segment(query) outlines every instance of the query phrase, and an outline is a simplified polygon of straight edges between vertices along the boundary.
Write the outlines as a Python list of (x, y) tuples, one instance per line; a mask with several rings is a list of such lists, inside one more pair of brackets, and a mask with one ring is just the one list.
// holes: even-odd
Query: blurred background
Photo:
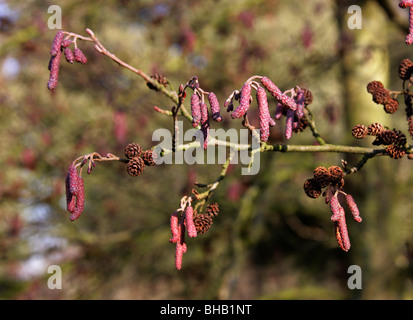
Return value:
[[(338, 247), (330, 220), (330, 212), (323, 199), (312, 200), (303, 193), (303, 184), (317, 166), (340, 165), (342, 158), (354, 166), (361, 156), (338, 154), (274, 153), (261, 154), (260, 172), (253, 176), (241, 176), (241, 165), (233, 165), (209, 202), (219, 202), (220, 211), (208, 233), (187, 240), (188, 252), (184, 255), (182, 271), (175, 270), (175, 246), (170, 243), (169, 215), (178, 208), (181, 197), (190, 193), (194, 182), (210, 183), (219, 176), (221, 165), (165, 165), (147, 168), (140, 177), (129, 177), (123, 163), (99, 163), (90, 175), (85, 175), (86, 207), (79, 220), (71, 223), (65, 207), (64, 182), (68, 166), (77, 157), (94, 151), (122, 156), (125, 145), (134, 141), (146, 148), (153, 147), (152, 134), (156, 128), (172, 128), (170, 119), (154, 111), (153, 106), (170, 109), (172, 102), (161, 94), (149, 89), (141, 78), (96, 52), (90, 42), (77, 42), (89, 60), (86, 65), (61, 63), (58, 86), (54, 93), (46, 89), (51, 44), (56, 31), (48, 29), (49, 5), (59, 5), (62, 10), (62, 29), (86, 36), (85, 28), (91, 28), (105, 47), (126, 62), (150, 75), (157, 73), (166, 76), (175, 89), (196, 74), (203, 89), (215, 92), (222, 103), (252, 75), (266, 75), (284, 91), (297, 85), (312, 90), (314, 101), (310, 106), (321, 134), (328, 143), (371, 146), (371, 139), (355, 140), (351, 135), (352, 125), (378, 122), (407, 132), (402, 97), (399, 112), (387, 115), (380, 106), (374, 104), (366, 90), (368, 81), (381, 80), (389, 90), (402, 90), (402, 83), (398, 76), (398, 66), (403, 59), (412, 57), (412, 49), (404, 44), (408, 23), (407, 10), (398, 9), (398, 1), (267, 0), (211, 1), (142, 0), (78, 1), (0, 0), (0, 299), (413, 299), (413, 205), (412, 198), (413, 176), (409, 159), (395, 160), (382, 157), (371, 160), (360, 172), (347, 177), (344, 190), (354, 196), (364, 220), (360, 225), (348, 216), (347, 220), (352, 248), (346, 253)], [(62, 270), (62, 290), (52, 290), (47, 287), (49, 265), (59, 265)], [(347, 268), (356, 264), (362, 269), (362, 290), (349, 290)], [(362, 29), (349, 29), (347, 23), (352, 14), (346, 11), (354, 3), (362, 8)], [(311, 132), (307, 130), (292, 137), (290, 144), (315, 144)], [(284, 122), (271, 129), (270, 143), (286, 143), (283, 137)], [(213, 128), (241, 128), (240, 121), (234, 121), (225, 112), (223, 124), (212, 123)], [(256, 124), (258, 114), (253, 106), (250, 117)]]

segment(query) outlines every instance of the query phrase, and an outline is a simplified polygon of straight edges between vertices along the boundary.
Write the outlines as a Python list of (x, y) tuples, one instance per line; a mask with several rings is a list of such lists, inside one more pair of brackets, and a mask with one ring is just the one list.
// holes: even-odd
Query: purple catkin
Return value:
[(201, 112), (200, 101), (199, 96), (195, 93), (193, 93), (191, 97), (191, 105), (192, 123), (193, 127), (197, 127), (200, 123), (201, 119)]
[(349, 237), (345, 218), (344, 210), (341, 206), (340, 209), (340, 219), (334, 223), (337, 241), (341, 249), (347, 252), (350, 248), (351, 246)]
[(232, 119), (235, 119), (240, 118), (245, 115), (245, 114), (248, 110), (250, 105), (251, 89), (251, 85), (248, 81), (247, 83), (245, 83), (241, 89), (240, 94), (240, 103), (238, 107), (233, 111), (231, 115)]
[(291, 138), (293, 129), (293, 124), (295, 113), (293, 110), (289, 109), (287, 111), (285, 126), (285, 136), (287, 140)]
[(53, 59), (50, 64), (50, 71), (49, 80), (47, 86), (49, 90), (52, 90), (56, 88), (58, 81), (58, 77), (60, 65), (61, 55), (61, 51), (59, 51), (57, 55), (53, 57)]
[(72, 51), (69, 47), (67, 47), (63, 50), (66, 61), (72, 64), (74, 61), (74, 55)]
[(208, 98), (211, 109), (211, 116), (214, 121), (218, 122), (222, 121), (222, 118), (220, 114), (220, 107), (219, 102), (216, 96), (213, 92), (211, 92), (208, 94)]
[(74, 221), (79, 218), (82, 213), (84, 209), (85, 200), (84, 183), (83, 178), (79, 177), (78, 180), (79, 191), (75, 194), (76, 196), (76, 204), (74, 212), (71, 214), (70, 219), (72, 221)]
[(177, 243), (180, 237), (178, 225), (178, 216), (176, 210), (175, 212), (171, 214), (170, 221), (170, 227), (172, 235), (172, 237), (169, 241), (172, 243)]
[(278, 103), (276, 109), (275, 114), (274, 116), (275, 120), (279, 120), (282, 116), (284, 111), (284, 106), (280, 103)]
[(409, 9), (409, 33), (406, 37), (406, 41), (405, 39), (406, 44), (411, 45), (413, 42), (413, 6), (410, 6)]
[[(69, 213), (73, 213), (75, 209), (76, 198), (71, 191), (70, 184), (71, 184), (70, 173), (70, 168), (69, 166), (69, 171), (66, 177), (65, 181), (66, 197), (67, 209)], [(73, 163), (71, 166), (75, 167), (74, 166)]]
[(203, 148), (204, 150), (207, 148), (209, 133), (210, 126), (209, 121), (209, 117), (207, 105), (206, 106), (205, 102), (201, 101), (200, 105), (201, 113), (201, 130), (203, 134)]
[(336, 222), (340, 220), (341, 216), (341, 209), (340, 211), (341, 206), (338, 199), (337, 195), (333, 195), (330, 200), (330, 208), (332, 215), (331, 217), (331, 221)]
[(294, 99), (283, 93), (281, 91), (270, 79), (266, 77), (262, 77), (261, 80), (262, 85), (268, 90), (271, 95), (275, 97), (277, 101), (289, 109), (296, 111), (297, 107), (297, 106), (294, 100)]
[(197, 233), (195, 225), (193, 219), (193, 208), (192, 206), (188, 206), (185, 211), (185, 219), (187, 230), (188, 236), (191, 237), (196, 237), (197, 235)]
[(75, 48), (73, 51), (75, 61), (81, 63), (81, 64), (85, 64), (87, 63), (87, 59), (83, 52), (78, 48)]
[(297, 93), (296, 102), (297, 107), (296, 111), (296, 115), (298, 119), (301, 119), (304, 115), (304, 107), (305, 99), (304, 90), (299, 89)]
[(346, 197), (346, 201), (347, 205), (349, 208), (351, 213), (352, 213), (354, 220), (358, 221), (356, 222), (361, 222), (362, 220), (362, 218), (360, 216), (359, 210), (356, 203), (354, 199), (351, 195), (347, 194)]
[(258, 87), (256, 93), (257, 101), (259, 112), (259, 120), (260, 136), (260, 140), (267, 143), (270, 133), (269, 129), (270, 115), (268, 106), (268, 102), (266, 92), (262, 87)]
[(61, 51), (61, 47), (64, 36), (64, 34), (62, 31), (58, 31), (56, 34), (52, 43), (52, 45), (50, 53), (53, 56), (57, 56), (60, 51)]
[(69, 47), (73, 42), (74, 41), (70, 39), (66, 39), (62, 41), (62, 47), (65, 48)]

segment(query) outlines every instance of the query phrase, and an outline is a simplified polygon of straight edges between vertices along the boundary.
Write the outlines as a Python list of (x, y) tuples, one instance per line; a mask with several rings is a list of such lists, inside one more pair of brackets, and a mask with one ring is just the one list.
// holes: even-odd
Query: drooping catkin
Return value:
[(58, 82), (58, 78), (60, 65), (61, 56), (61, 52), (59, 49), (59, 51), (52, 59), (50, 63), (50, 71), (49, 80), (47, 86), (49, 90), (52, 90), (56, 88)]
[(81, 63), (81, 64), (85, 64), (87, 63), (87, 59), (83, 52), (79, 48), (75, 48), (73, 51), (75, 61)]
[(222, 121), (222, 118), (220, 114), (220, 107), (219, 102), (215, 94), (216, 93), (211, 92), (208, 94), (208, 98), (211, 109), (211, 116), (214, 121), (218, 122)]
[(281, 91), (270, 79), (266, 77), (262, 77), (261, 80), (262, 85), (267, 89), (272, 96), (276, 98), (277, 101), (289, 109), (293, 110), (294, 112), (297, 108), (297, 105), (293, 99), (287, 95), (281, 92)]
[(264, 142), (267, 142), (270, 134), (269, 128), (270, 122), (270, 115), (268, 106), (268, 102), (266, 92), (262, 87), (258, 87), (256, 93), (257, 102), (259, 111), (259, 120), (260, 136), (260, 140)]
[(190, 103), (191, 107), (192, 123), (193, 127), (197, 127), (200, 123), (201, 119), (201, 113), (200, 100), (198, 94), (194, 93), (193, 93), (191, 97), (191, 101)]
[(345, 216), (344, 211), (344, 210), (341, 206), (340, 211), (341, 211), (340, 215), (341, 215), (339, 220), (334, 222), (335, 232), (337, 241), (341, 249), (346, 252), (350, 249), (351, 246), (347, 228)]
[(240, 118), (245, 115), (245, 114), (248, 110), (250, 105), (251, 89), (251, 84), (248, 82), (246, 82), (241, 89), (240, 94), (240, 103), (238, 107), (233, 111), (231, 115), (232, 119)]
[(64, 37), (64, 33), (62, 31), (58, 31), (55, 36), (53, 40), (51, 50), (50, 52), (51, 56), (56, 56), (61, 50), (62, 42)]
[(73, 212), (70, 216), (70, 220), (73, 221), (77, 220), (80, 216), (84, 210), (85, 198), (84, 182), (82, 177), (78, 176), (78, 185), (79, 189), (77, 193), (73, 193), (76, 195), (76, 203), (75, 208)]
[(187, 231), (189, 237), (195, 237), (197, 236), (197, 232), (196, 228), (194, 224), (193, 217), (193, 207), (191, 206), (187, 206), (185, 210), (185, 220)]
[(204, 150), (207, 148), (209, 133), (210, 126), (209, 121), (209, 115), (207, 105), (203, 102), (200, 103), (201, 115), (201, 130), (203, 134), (203, 145), (202, 145)]
[(346, 203), (349, 208), (351, 213), (353, 216), (354, 220), (358, 221), (356, 222), (361, 222), (362, 220), (362, 218), (360, 216), (359, 210), (357, 205), (353, 197), (349, 194), (347, 194), (346, 197)]
[(170, 227), (172, 235), (172, 237), (169, 241), (172, 243), (176, 243), (179, 239), (180, 235), (179, 236), (178, 220), (178, 216), (177, 211), (176, 211), (172, 213), (170, 219)]

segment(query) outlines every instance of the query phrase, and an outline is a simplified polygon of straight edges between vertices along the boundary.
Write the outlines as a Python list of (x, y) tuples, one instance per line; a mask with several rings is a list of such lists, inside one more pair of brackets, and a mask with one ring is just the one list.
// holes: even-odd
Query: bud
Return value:
[(211, 116), (213, 120), (218, 122), (222, 121), (222, 117), (220, 115), (220, 107), (219, 102), (216, 96), (213, 92), (211, 92), (208, 94), (208, 98), (211, 109)]
[(50, 53), (53, 57), (54, 56), (58, 55), (61, 50), (62, 42), (64, 37), (64, 33), (62, 31), (58, 31), (55, 36), (53, 41)]
[(241, 89), (240, 94), (240, 103), (238, 107), (233, 111), (231, 115), (232, 119), (240, 118), (245, 115), (245, 114), (248, 110), (250, 105), (251, 89), (251, 85), (249, 82), (245, 83)]

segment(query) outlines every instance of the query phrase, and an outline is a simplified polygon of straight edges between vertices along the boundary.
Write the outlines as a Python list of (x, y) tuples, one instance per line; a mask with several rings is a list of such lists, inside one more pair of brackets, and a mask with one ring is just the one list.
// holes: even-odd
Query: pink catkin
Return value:
[(266, 77), (262, 77), (261, 80), (262, 85), (268, 90), (271, 95), (275, 97), (277, 101), (289, 109), (290, 109), (294, 111), (297, 109), (297, 106), (294, 100), (294, 99), (283, 93), (281, 91), (270, 79)]
[(207, 149), (207, 148), (209, 133), (210, 126), (209, 121), (209, 117), (207, 105), (203, 102), (200, 103), (201, 113), (201, 130), (203, 134), (203, 148), (204, 150)]
[(176, 211), (175, 212), (171, 214), (170, 221), (170, 227), (172, 235), (172, 237), (169, 241), (172, 243), (177, 243), (180, 237), (178, 223), (178, 215)]
[(72, 64), (74, 61), (74, 55), (72, 50), (68, 47), (67, 47), (63, 50), (66, 61)]
[(83, 178), (79, 177), (78, 181), (79, 191), (75, 194), (76, 196), (76, 204), (74, 212), (71, 214), (70, 219), (72, 221), (74, 221), (78, 219), (82, 213), (84, 209), (85, 199), (84, 183)]
[(222, 121), (222, 118), (220, 114), (220, 107), (219, 102), (216, 96), (213, 92), (211, 92), (208, 94), (208, 98), (211, 109), (211, 116), (214, 121), (218, 122)]
[(59, 51), (56, 56), (52, 57), (52, 59), (50, 63), (50, 71), (49, 80), (47, 86), (49, 90), (52, 90), (56, 88), (58, 82), (58, 78), (60, 65), (61, 55), (61, 51)]
[(298, 119), (301, 119), (304, 115), (304, 106), (305, 100), (304, 91), (300, 89), (299, 89), (297, 93), (296, 102), (297, 106), (296, 113), (295, 113)]
[(178, 270), (181, 270), (182, 266), (182, 264), (183, 254), (187, 252), (187, 247), (185, 241), (185, 227), (184, 223), (179, 223), (178, 228), (178, 241), (176, 242), (175, 261), (175, 265)]
[(76, 170), (73, 164), (69, 167), (69, 171), (66, 177), (65, 184), (66, 191), (66, 195), (67, 209), (69, 213), (73, 213), (75, 209), (76, 199), (76, 198), (73, 194), (70, 187), (71, 183), (70, 174), (72, 165), (75, 171)]
[(81, 64), (85, 64), (87, 63), (87, 59), (83, 52), (78, 48), (75, 48), (73, 51), (75, 61), (81, 63)]
[(269, 128), (270, 120), (270, 115), (268, 106), (268, 102), (266, 92), (262, 87), (258, 87), (256, 94), (258, 107), (259, 111), (259, 117), (260, 137), (261, 141), (266, 142), (267, 142), (270, 134)]
[(285, 126), (285, 137), (287, 140), (291, 138), (293, 129), (293, 124), (295, 113), (293, 110), (289, 109), (287, 109), (287, 112)]
[(355, 201), (352, 196), (348, 194), (347, 196), (346, 194), (346, 201), (347, 205), (349, 208), (351, 213), (352, 213), (354, 220), (358, 221), (356, 222), (361, 222), (362, 220), (362, 218), (360, 216), (359, 210)]
[(199, 97), (195, 92), (191, 97), (191, 105), (192, 123), (193, 127), (197, 127), (200, 123), (201, 119), (201, 114), (200, 101)]
[(336, 238), (339, 245), (341, 249), (347, 252), (350, 248), (351, 246), (349, 237), (345, 218), (344, 209), (340, 206), (341, 215), (340, 219), (338, 221), (334, 222), (335, 228)]
[(196, 237), (197, 235), (197, 233), (195, 225), (193, 219), (193, 207), (188, 205), (185, 211), (185, 219), (187, 230), (187, 232), (189, 237)]
[(62, 31), (58, 31), (55, 36), (53, 41), (50, 53), (52, 56), (56, 56), (61, 51), (62, 41), (63, 43), (64, 34)]
[(399, 2), (399, 7), (402, 8), (412, 7), (413, 5), (413, 0), (404, 0)]
[(331, 197), (330, 202), (330, 209), (332, 214), (331, 219), (331, 221), (335, 222), (339, 221), (341, 217), (341, 213), (342, 213), (340, 209), (341, 207), (340, 203), (339, 203), (337, 195), (335, 195)]
[(240, 118), (245, 115), (248, 110), (250, 105), (251, 89), (251, 85), (249, 82), (245, 83), (241, 89), (240, 94), (240, 103), (238, 107), (233, 111), (231, 115), (232, 119), (235, 119)]

